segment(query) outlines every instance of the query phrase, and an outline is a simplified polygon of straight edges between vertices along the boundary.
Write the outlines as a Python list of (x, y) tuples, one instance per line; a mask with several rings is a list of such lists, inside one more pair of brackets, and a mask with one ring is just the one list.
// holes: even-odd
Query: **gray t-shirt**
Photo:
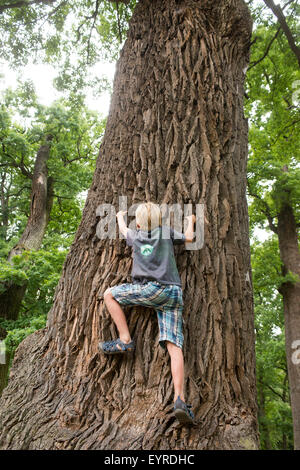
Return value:
[(181, 286), (181, 282), (175, 261), (173, 244), (181, 244), (185, 243), (185, 234), (176, 231), (170, 226), (163, 225), (162, 227), (158, 227), (150, 231), (143, 231), (139, 229), (136, 230), (128, 229), (126, 241), (128, 246), (132, 246), (133, 250), (132, 283), (145, 283), (151, 280), (156, 281), (162, 284), (168, 284)]

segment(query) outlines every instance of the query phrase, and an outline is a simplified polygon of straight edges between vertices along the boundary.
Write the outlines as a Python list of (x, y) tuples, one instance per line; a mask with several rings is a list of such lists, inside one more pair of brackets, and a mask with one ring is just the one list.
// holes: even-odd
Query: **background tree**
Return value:
[[(288, 24), (284, 15), (283, 10), (279, 4), (276, 5), (273, 0), (264, 0), (265, 4), (269, 7), (277, 18), (281, 28), (285, 35), (291, 50), (295, 55), (297, 59), (298, 63), (299, 67), (300, 65), (300, 49), (297, 45), (293, 36), (293, 34)], [(291, 3), (291, 1), (289, 1), (285, 4), (287, 5)]]
[[(250, 148), (248, 168), (248, 192), (253, 199), (250, 209), (251, 222), (267, 228), (278, 237), (282, 273), (281, 284), (278, 288), (282, 296), (284, 309), (286, 350), (293, 417), (295, 449), (300, 448), (300, 396), (299, 392), (300, 374), (300, 366), (292, 359), (297, 352), (293, 346), (300, 337), (300, 321), (298, 312), (300, 300), (300, 287), (299, 276), (300, 258), (298, 242), (299, 212), (299, 127), (300, 119), (297, 86), (300, 75), (296, 57), (290, 47), (284, 34), (275, 23), (273, 30), (262, 26), (256, 30), (257, 45), (247, 77), (248, 83), (247, 95), (249, 99), (247, 106), (251, 119), (250, 132)], [(264, 43), (270, 44), (266, 50)], [(293, 26), (293, 18), (289, 19)]]
[[(254, 333), (246, 191), (247, 124), (243, 115), (244, 73), (248, 61), (252, 21), (244, 2), (200, 2), (193, 0), (182, 3), (171, 0), (165, 3), (142, 0), (137, 5), (130, 23), (130, 30), (118, 62), (110, 111), (93, 181), (89, 191), (81, 223), (65, 263), (46, 328), (30, 336), (19, 346), (12, 369), (12, 377), (1, 398), (1, 448), (58, 448), (77, 449), (124, 448), (128, 449), (205, 448), (258, 448), (254, 361)], [(171, 376), (167, 356), (156, 347), (157, 322), (151, 310), (139, 311), (130, 308), (130, 327), (137, 341), (137, 353), (131, 361), (99, 356), (97, 347), (99, 339), (108, 339), (114, 332), (100, 296), (106, 287), (126, 279), (130, 269), (130, 253), (121, 240), (98, 240), (96, 233), (96, 208), (102, 201), (117, 206), (119, 195), (128, 195), (128, 205), (146, 199), (167, 203), (180, 202), (205, 203), (207, 221), (206, 244), (202, 251), (177, 253), (185, 295), (186, 313), (187, 396), (194, 404), (198, 425), (190, 430), (178, 428), (171, 412), (172, 402)]]
[[(58, 260), (59, 272), (62, 264), (62, 253), (70, 244), (79, 223), (82, 205), (78, 195), (86, 190), (91, 180), (95, 153), (103, 127), (96, 114), (81, 108), (67, 107), (66, 103), (56, 103), (51, 107), (47, 108), (37, 104), (34, 92), (26, 84), (15, 92), (8, 90), (3, 98), (1, 113), (1, 161), (0, 166), (1, 182), (1, 207), (0, 218), (2, 255), (1, 264), (2, 271), (0, 282), (0, 317), (6, 320), (1, 325), (15, 330), (15, 321), (19, 315), (19, 311), (30, 310), (30, 319), (36, 316), (42, 306), (45, 295), (41, 284), (48, 267), (48, 287), (54, 288), (51, 273)], [(17, 108), (20, 114), (19, 119), (26, 120), (35, 111), (29, 126), (22, 127), (14, 121), (14, 113)], [(41, 266), (44, 262), (43, 275), (35, 280), (36, 272)], [(40, 250), (44, 242), (44, 247), (48, 246), (48, 252), (41, 250), (37, 255), (29, 252)], [(30, 292), (22, 307), (23, 301), (28, 285)], [(43, 143), (45, 136), (51, 136), (49, 142)], [(18, 325), (24, 325), (24, 315)], [(5, 379), (0, 385), (1, 391), (5, 384)], [(31, 296), (31, 308), (27, 307)], [(45, 233), (49, 227), (47, 236), (45, 241)], [(9, 334), (6, 342), (10, 343)], [(25, 323), (29, 321), (28, 314)], [(48, 310), (50, 305), (48, 296)], [(34, 323), (41, 326), (41, 322)]]
[(18, 68), (24, 66), (30, 61), (37, 63), (43, 62), (53, 65), (60, 71), (55, 84), (59, 90), (63, 90), (69, 94), (73, 92), (84, 97), (87, 88), (92, 87), (94, 93), (110, 88), (110, 84), (105, 76), (96, 75), (91, 73), (93, 65), (102, 60), (116, 61), (120, 48), (125, 39), (129, 20), (137, 0), (112, 2), (108, 0), (77, 0), (70, 2), (64, 0), (24, 2), (4, 1), (4, 5), (0, 6), (0, 29), (2, 33), (0, 41), (0, 57), (9, 62), (11, 66)]
[(252, 263), (255, 307), (256, 354), (258, 402), (261, 448), (265, 450), (276, 449), (293, 449), (293, 427), (289, 393), (288, 375), (285, 350), (284, 319), (282, 298), (278, 291), (283, 280), (279, 251), (278, 240), (274, 237), (263, 242), (255, 241), (252, 245)]

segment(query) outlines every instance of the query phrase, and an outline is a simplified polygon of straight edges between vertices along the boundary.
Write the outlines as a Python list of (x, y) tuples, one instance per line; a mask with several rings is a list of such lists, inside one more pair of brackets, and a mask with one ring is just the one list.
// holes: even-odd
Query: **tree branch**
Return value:
[(281, 135), (284, 134), (287, 129), (291, 127), (300, 122), (300, 120), (298, 119), (296, 120), (294, 120), (283, 128), (278, 134), (276, 137), (276, 138), (270, 145), (271, 147), (275, 145)]
[(0, 13), (1, 13), (6, 10), (10, 9), (26, 7), (33, 4), (38, 4), (43, 3), (41, 4), (51, 5), (57, 1), (58, 0), (32, 0), (28, 1), (24, 0), (22, 0), (9, 4), (5, 4), (0, 6)]
[[(274, 41), (278, 36), (282, 28), (279, 26), (274, 36), (271, 40), (267, 47), (265, 52), (261, 58), (254, 62), (250, 63), (250, 65), (248, 68), (248, 70), (255, 66), (263, 60), (267, 56)], [(290, 0), (282, 7), (282, 11), (291, 3), (295, 0)], [(258, 38), (257, 35), (251, 43), (250, 42), (250, 46), (251, 46), (255, 43)]]
[(48, 13), (44, 15), (44, 16), (40, 18), (45, 20), (44, 21), (44, 22), (40, 24), (38, 32), (39, 30), (40, 32), (43, 28), (46, 22), (50, 20), (49, 19), (57, 13), (61, 7), (67, 4), (67, 2), (66, 0), (62, 0), (62, 2), (55, 7)]
[(19, 163), (15, 161), (13, 157), (10, 155), (6, 153), (4, 155), (11, 159), (11, 160), (10, 164), (9, 162), (1, 164), (0, 163), (0, 167), (7, 167), (11, 166), (20, 170), (23, 175), (30, 179), (34, 178), (33, 177), (33, 174), (29, 172), (29, 171), (22, 162)]
[(94, 13), (89, 17), (87, 18), (89, 19), (93, 19), (93, 22), (91, 27), (90, 30), (87, 47), (87, 62), (85, 63), (89, 64), (90, 51), (91, 39), (92, 33), (95, 27), (96, 20), (98, 15), (99, 7), (100, 0), (96, 0), (96, 4)]
[(259, 383), (264, 386), (265, 386), (281, 399), (282, 401), (286, 401), (283, 398), (283, 396), (267, 383), (262, 380), (259, 380)]
[[(250, 63), (248, 70), (248, 71), (259, 63), (264, 60), (264, 59), (268, 54), (271, 47), (273, 43), (278, 36), (281, 30), (281, 25), (277, 30), (274, 36), (269, 43), (264, 53), (261, 58), (254, 62)], [(254, 44), (254, 41), (253, 42)]]
[(295, 55), (297, 59), (299, 65), (300, 67), (300, 49), (296, 44), (292, 33), (286, 21), (283, 11), (279, 5), (275, 5), (275, 4), (273, 0), (264, 0), (264, 2), (272, 11), (277, 18), (281, 27), (284, 32), (286, 36), (291, 49)]
[(266, 217), (268, 221), (269, 227), (276, 235), (278, 233), (278, 229), (276, 225), (274, 224), (273, 220), (273, 216), (271, 215), (271, 211), (269, 206), (265, 200), (260, 196), (256, 193), (251, 190), (250, 186), (248, 181), (247, 180), (248, 191), (250, 196), (255, 198), (258, 199), (263, 206), (265, 208), (261, 209), (262, 212)]
[(122, 34), (120, 21), (119, 8), (119, 0), (116, 0), (117, 17), (118, 26), (119, 34), (119, 38), (121, 44), (122, 41)]
[(21, 193), (25, 190), (31, 190), (31, 187), (24, 185), (26, 186), (21, 187), (17, 192), (13, 193), (9, 193), (9, 197), (19, 197)]

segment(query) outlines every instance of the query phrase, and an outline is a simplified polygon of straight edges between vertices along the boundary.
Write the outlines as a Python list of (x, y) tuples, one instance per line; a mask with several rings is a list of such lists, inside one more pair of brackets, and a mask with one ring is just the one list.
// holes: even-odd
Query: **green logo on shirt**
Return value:
[(151, 254), (153, 250), (153, 246), (152, 246), (148, 244), (144, 244), (146, 245), (142, 245), (140, 251), (141, 249), (141, 254), (145, 256), (147, 256)]

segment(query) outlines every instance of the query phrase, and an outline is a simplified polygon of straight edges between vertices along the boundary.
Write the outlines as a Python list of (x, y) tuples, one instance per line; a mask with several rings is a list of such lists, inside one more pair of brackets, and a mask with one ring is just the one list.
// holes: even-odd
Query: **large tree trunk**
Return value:
[[(154, 1), (141, 0), (135, 9), (127, 39), (117, 64), (114, 88), (106, 130), (80, 226), (66, 260), (46, 329), (28, 337), (17, 349), (9, 383), (1, 398), (0, 445), (2, 449), (244, 449), (258, 448), (253, 309), (246, 196), (247, 122), (243, 115), (244, 77), (248, 62), (251, 27), (249, 11), (242, 0), (223, 1), (217, 0)], [(169, 358), (158, 345), (158, 326), (152, 309), (128, 308), (129, 327), (137, 343), (136, 354), (131, 358), (105, 357), (98, 352), (98, 342), (115, 336), (115, 329), (103, 302), (102, 294), (107, 287), (127, 280), (131, 265), (131, 252), (123, 240), (98, 240), (96, 210), (100, 203), (112, 203), (118, 211), (118, 199), (120, 195), (128, 196), (128, 206), (146, 199), (162, 203), (204, 203), (208, 222), (204, 249), (187, 252), (180, 246), (177, 258), (184, 294), (186, 381), (186, 399), (193, 404), (197, 423), (192, 429), (180, 428), (172, 415), (173, 395)]]
[(298, 242), (298, 231), (292, 207), (288, 204), (284, 204), (281, 209), (278, 215), (278, 234), (280, 254), (284, 269), (284, 274), (291, 273), (299, 277), (297, 282), (286, 282), (280, 286), (280, 292), (283, 297), (285, 328), (285, 340), (291, 403), (293, 420), (294, 448), (300, 451), (300, 318), (299, 314), (300, 296), (300, 256)]

